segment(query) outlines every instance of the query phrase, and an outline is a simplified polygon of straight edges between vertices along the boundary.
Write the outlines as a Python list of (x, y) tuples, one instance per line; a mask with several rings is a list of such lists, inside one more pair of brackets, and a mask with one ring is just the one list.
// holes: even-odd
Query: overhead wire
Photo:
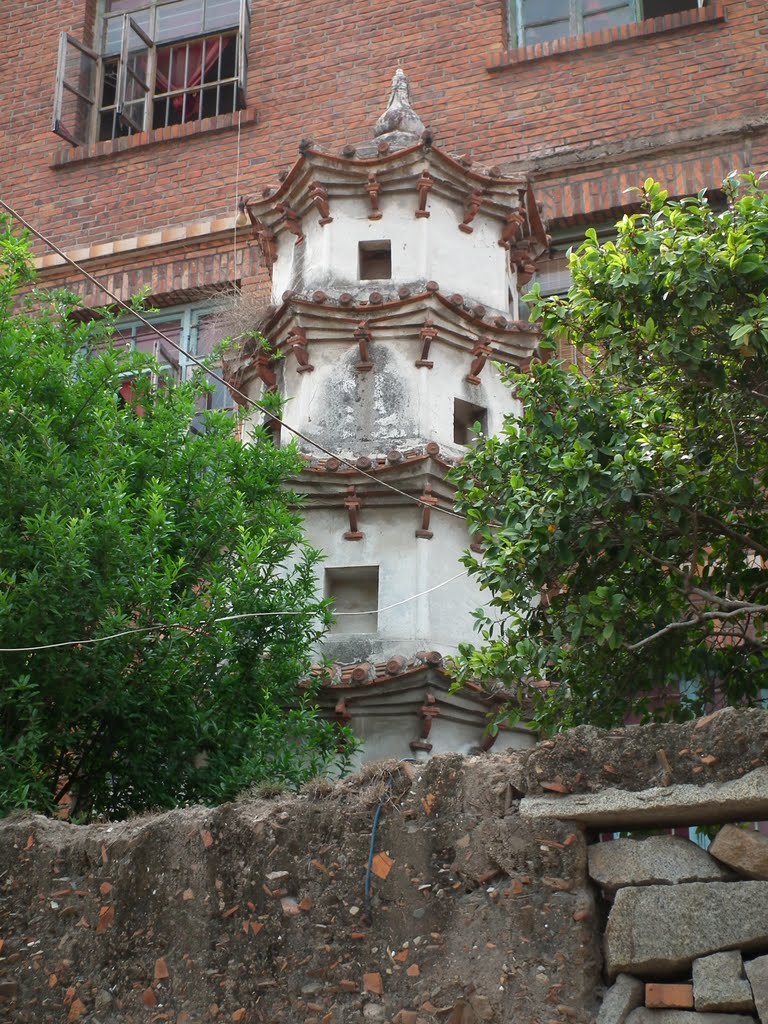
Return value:
[(242, 399), (244, 404), (264, 414), (296, 437), (310, 445), (327, 456), (352, 469), (358, 474), (424, 508), (433, 509), (438, 512), (466, 522), (465, 517), (451, 509), (421, 499), (362, 469), (351, 460), (331, 450), (283, 420), (269, 409), (231, 385), (224, 378), (195, 355), (182, 347), (124, 300), (119, 297), (76, 261), (71, 258), (49, 238), (42, 233), (0, 197), (0, 206), (4, 209), (26, 229), (111, 299), (116, 304), (130, 313), (132, 317), (143, 324), (184, 357), (204, 371), (208, 377), (224, 385), (233, 395)]
[[(22, 647), (0, 648), (0, 653), (32, 653), (40, 651), (66, 647), (92, 645), (105, 642), (132, 635), (158, 630), (182, 629), (191, 632), (200, 631), (202, 627), (193, 627), (185, 623), (158, 623), (142, 627), (134, 627), (105, 636)], [(375, 609), (343, 612), (337, 612), (337, 616), (377, 615), (408, 603), (444, 587), (467, 574), (469, 570), (464, 570), (425, 590), (392, 603)], [(302, 616), (308, 613), (304, 610), (275, 610), (240, 613), (216, 617), (204, 625), (210, 625), (256, 618)]]

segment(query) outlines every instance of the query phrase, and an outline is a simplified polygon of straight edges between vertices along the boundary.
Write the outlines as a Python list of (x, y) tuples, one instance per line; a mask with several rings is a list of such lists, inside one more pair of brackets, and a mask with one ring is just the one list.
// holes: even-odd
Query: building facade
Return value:
[[(514, 407), (492, 362), (525, 363), (536, 347), (518, 294), (534, 268), (546, 293), (567, 286), (565, 251), (590, 225), (605, 232), (622, 213), (636, 209), (635, 187), (652, 175), (674, 196), (715, 189), (730, 170), (763, 169), (768, 161), (768, 9), (763, 0), (461, 0), (448, 3), (263, 3), (253, 0), (9, 0), (0, 11), (5, 56), (0, 73), (3, 200), (121, 299), (146, 289), (161, 327), (195, 355), (217, 342), (217, 313), (228, 304), (267, 310), (260, 321), (280, 360), (247, 348), (228, 370), (238, 389), (256, 399), (272, 388), (290, 399), (284, 418), (304, 434), (308, 536), (328, 554), (322, 586), (341, 614), (324, 650), (336, 666), (327, 672), (326, 712), (352, 724), (366, 741), (366, 756), (414, 756), (481, 745), (487, 703), (470, 690), (448, 700), (443, 658), (472, 636), (471, 612), (482, 597), (460, 574), (459, 556), (471, 542), (464, 523), (451, 516), (446, 473), (470, 441), (473, 422), (492, 432)], [(35, 248), (42, 286), (67, 286), (95, 309), (109, 299), (41, 242)], [(186, 372), (183, 357), (162, 351), (150, 331), (126, 321), (131, 344), (152, 349), (178, 374)], [(407, 69), (417, 115), (409, 105), (405, 81), (396, 77), (388, 113), (371, 139), (396, 66)], [(211, 404), (229, 406), (233, 396), (221, 387)], [(526, 743), (524, 733), (508, 733), (501, 743)]]

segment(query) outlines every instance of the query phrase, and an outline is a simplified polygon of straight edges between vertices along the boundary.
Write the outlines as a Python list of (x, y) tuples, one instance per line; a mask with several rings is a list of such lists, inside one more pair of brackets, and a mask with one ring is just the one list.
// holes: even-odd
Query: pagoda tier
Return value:
[(321, 291), (331, 299), (351, 298), (366, 301), (371, 291), (394, 299), (402, 287), (418, 294), (437, 284), (442, 295), (460, 294), (500, 314), (516, 319), (518, 285), (530, 279), (534, 260), (549, 244), (528, 180), (475, 169), (436, 148), (426, 140), (391, 153), (387, 142), (380, 142), (375, 157), (336, 157), (307, 147), (276, 191), (267, 189), (263, 197), (244, 204), (272, 279), (272, 301), (278, 304), (288, 292), (310, 297)]

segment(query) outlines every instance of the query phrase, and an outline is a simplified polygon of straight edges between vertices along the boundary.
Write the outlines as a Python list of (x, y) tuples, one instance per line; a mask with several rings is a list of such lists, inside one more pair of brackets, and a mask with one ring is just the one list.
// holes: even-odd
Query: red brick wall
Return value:
[(240, 177), (236, 186), (238, 133), (232, 128), (139, 146), (103, 158), (60, 162), (67, 145), (49, 130), (58, 34), (62, 28), (89, 40), (96, 0), (5, 0), (0, 6), (0, 35), (6, 48), (0, 66), (0, 175), (4, 197), (64, 247), (80, 246), (233, 212), (236, 191), (252, 193), (275, 181), (278, 170), (293, 163), (300, 138), (308, 137), (331, 149), (366, 139), (384, 106), (393, 69), (400, 62), (410, 76), (415, 106), (441, 146), (487, 162), (529, 168), (549, 217), (599, 220), (629, 201), (623, 190), (650, 175), (660, 175), (673, 193), (713, 186), (732, 166), (761, 168), (768, 163), (768, 4), (763, 0), (719, 0), (695, 24), (645, 25), (668, 30), (637, 35), (637, 25), (613, 42), (603, 33), (589, 45), (559, 53), (505, 53), (504, 0), (386, 0), (337, 0), (333, 3), (254, 0), (247, 104), (259, 118), (243, 126), (240, 139)]

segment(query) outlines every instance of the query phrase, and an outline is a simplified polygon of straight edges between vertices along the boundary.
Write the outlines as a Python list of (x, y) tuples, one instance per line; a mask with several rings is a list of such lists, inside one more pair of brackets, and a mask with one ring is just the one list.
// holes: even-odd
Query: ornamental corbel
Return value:
[(308, 341), (305, 328), (298, 326), (294, 326), (286, 337), (286, 345), (292, 350), (297, 362), (297, 372), (300, 374), (314, 371), (314, 365), (309, 361), (308, 352)]
[(432, 189), (434, 185), (434, 180), (428, 171), (424, 170), (421, 175), (416, 184), (419, 198), (418, 206), (414, 216), (418, 219), (430, 218), (430, 213), (426, 208), (429, 193)]
[(344, 539), (357, 541), (363, 539), (364, 534), (359, 529), (359, 515), (362, 505), (362, 501), (358, 496), (354, 485), (347, 487), (347, 493), (344, 502), (344, 506), (347, 511), (349, 522), (349, 530), (343, 534)]
[(421, 723), (420, 738), (411, 742), (409, 747), (414, 751), (423, 751), (429, 753), (432, 751), (433, 745), (429, 742), (429, 738), (431, 731), (434, 719), (440, 716), (440, 710), (437, 704), (436, 698), (431, 694), (426, 694), (424, 703), (417, 712), (421, 717)]
[(271, 364), (272, 360), (272, 355), (268, 353), (259, 352), (255, 361), (255, 374), (263, 383), (265, 390), (272, 391), (276, 389), (277, 379)]
[(469, 234), (473, 232), (471, 225), (471, 221), (475, 218), (482, 205), (483, 199), (483, 195), (481, 191), (475, 190), (467, 197), (464, 207), (464, 215), (462, 223), (459, 224), (459, 229), (463, 232)]
[(432, 369), (434, 364), (429, 358), (430, 349), (432, 341), (437, 337), (438, 331), (430, 317), (428, 317), (420, 331), (420, 338), (422, 345), (420, 358), (415, 361), (416, 366)]
[(511, 210), (506, 216), (505, 223), (498, 241), (498, 245), (504, 248), (510, 248), (510, 244), (521, 237), (526, 220), (526, 215), (525, 210), (521, 205)]
[(422, 518), (421, 527), (415, 531), (415, 536), (420, 539), (432, 539), (433, 533), (430, 529), (430, 522), (432, 510), (438, 503), (438, 499), (432, 494), (431, 484), (427, 483), (420, 498), (422, 506)]
[(484, 367), (491, 352), (490, 339), (484, 336), (475, 343), (472, 352), (473, 359), (470, 366), (470, 370), (465, 379), (470, 383), (480, 385), (479, 375)]
[(255, 237), (261, 251), (264, 265), (266, 269), (270, 271), (277, 259), (277, 242), (275, 234), (262, 222), (258, 220), (253, 220), (253, 229)]
[(302, 222), (301, 217), (295, 210), (285, 203), (279, 203), (274, 207), (282, 216), (282, 222), (288, 231), (296, 235), (297, 239), (295, 245), (299, 245), (303, 243), (305, 239), (302, 227)]
[(314, 204), (320, 215), (319, 225), (324, 226), (332, 222), (333, 218), (330, 214), (327, 189), (318, 181), (310, 182), (308, 193), (310, 198)]
[(360, 360), (354, 367), (360, 372), (365, 372), (369, 371), (373, 368), (373, 364), (370, 359), (370, 345), (372, 342), (372, 335), (367, 321), (361, 321), (354, 332), (354, 338), (359, 348)]
[(378, 220), (382, 218), (382, 213), (379, 207), (379, 198), (381, 191), (381, 185), (378, 181), (375, 174), (371, 173), (368, 177), (365, 187), (372, 208), (367, 217), (372, 220)]

